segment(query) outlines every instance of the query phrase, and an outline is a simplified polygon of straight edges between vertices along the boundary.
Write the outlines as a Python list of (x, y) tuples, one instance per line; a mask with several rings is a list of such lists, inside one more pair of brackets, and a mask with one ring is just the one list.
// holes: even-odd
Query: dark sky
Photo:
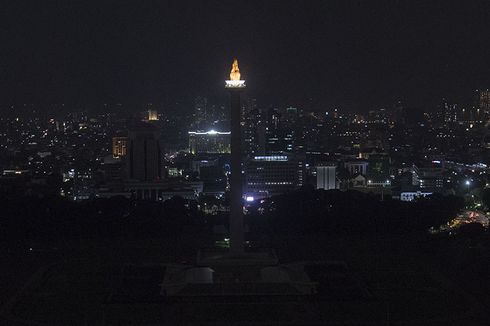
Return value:
[(200, 95), (219, 98), (224, 96), (223, 85), (233, 57), (238, 57), (242, 74), (247, 81), (249, 94), (256, 97), (262, 105), (295, 105), (320, 109), (336, 106), (357, 109), (367, 109), (380, 105), (387, 105), (400, 98), (413, 105), (425, 105), (436, 102), (443, 96), (460, 102), (475, 88), (490, 87), (490, 6), (488, 1), (312, 1), (130, 1), (4, 1), (0, 1), (0, 103), (148, 103), (167, 103)]

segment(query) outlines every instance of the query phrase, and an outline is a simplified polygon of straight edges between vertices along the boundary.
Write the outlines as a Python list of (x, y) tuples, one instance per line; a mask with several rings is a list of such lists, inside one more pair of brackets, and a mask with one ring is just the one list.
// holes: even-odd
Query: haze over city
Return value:
[(250, 81), (249, 91), (264, 105), (281, 105), (307, 106), (317, 110), (339, 107), (366, 111), (402, 100), (413, 106), (429, 108), (443, 97), (456, 101), (468, 101), (473, 89), (486, 88), (489, 82), (487, 65), (489, 24), (486, 14), (490, 9), (487, 1), (456, 2), (432, 1), (400, 1), (362, 2), (356, 1), (250, 1), (165, 2), (149, 1), (144, 3), (103, 1), (96, 4), (90, 2), (78, 3), (66, 2), (8, 1), (3, 3), (1, 36), (2, 42), (0, 84), (3, 95), (1, 104), (39, 104), (68, 103), (73, 104), (118, 103), (137, 105), (153, 102), (170, 106), (177, 101), (185, 101), (198, 95), (222, 99), (223, 95), (219, 87), (230, 57), (239, 57)]

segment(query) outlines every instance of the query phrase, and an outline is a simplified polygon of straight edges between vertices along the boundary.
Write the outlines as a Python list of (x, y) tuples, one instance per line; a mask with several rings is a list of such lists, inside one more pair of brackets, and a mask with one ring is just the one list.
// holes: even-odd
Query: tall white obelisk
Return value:
[(244, 239), (243, 213), (242, 184), (242, 171), (241, 160), (242, 156), (241, 147), (241, 133), (240, 114), (241, 110), (240, 105), (240, 92), (246, 88), (245, 81), (240, 79), (240, 73), (237, 59), (234, 59), (230, 75), (230, 80), (225, 80), (225, 87), (230, 93), (231, 105), (231, 180), (230, 184), (231, 188), (230, 205), (230, 250), (232, 255), (241, 255), (244, 251), (243, 245)]

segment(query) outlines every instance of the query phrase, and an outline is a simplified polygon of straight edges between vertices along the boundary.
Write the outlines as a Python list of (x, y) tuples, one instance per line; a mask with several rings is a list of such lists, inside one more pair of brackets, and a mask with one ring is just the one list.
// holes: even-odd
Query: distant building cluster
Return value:
[(189, 149), (191, 154), (201, 154), (205, 153), (210, 154), (214, 153), (215, 154), (219, 153), (223, 154), (227, 153), (228, 155), (231, 151), (230, 144), (231, 132), (221, 132), (213, 130), (203, 132), (197, 132), (189, 131)]
[[(241, 123), (243, 189), (244, 199), (257, 199), (277, 195), (303, 187), (337, 191), (354, 190), (411, 202), (435, 194), (455, 194), (465, 196), (489, 185), (487, 164), (490, 160), (490, 90), (478, 90), (470, 104), (453, 103), (445, 99), (429, 110), (406, 106), (401, 101), (389, 106), (356, 113), (336, 108), (313, 112), (296, 106), (276, 107), (262, 107), (255, 98), (244, 97), (240, 111)], [(223, 199), (229, 189), (231, 136), (229, 107), (225, 104), (213, 103), (204, 97), (197, 97), (190, 108), (184, 109), (177, 104), (171, 114), (153, 104), (129, 118), (119, 113), (120, 107), (102, 107), (97, 112), (113, 112), (92, 114), (87, 111), (79, 111), (57, 116), (48, 116), (36, 113), (34, 108), (9, 108), (0, 120), (0, 189), (9, 194), (58, 194), (76, 200), (119, 195), (137, 199), (162, 200), (178, 195), (192, 201), (207, 198)]]

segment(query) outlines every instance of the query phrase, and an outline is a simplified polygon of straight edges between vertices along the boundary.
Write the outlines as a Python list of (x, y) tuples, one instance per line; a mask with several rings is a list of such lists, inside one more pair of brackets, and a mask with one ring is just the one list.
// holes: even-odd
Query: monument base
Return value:
[(312, 281), (305, 272), (302, 264), (294, 264), (284, 265), (278, 264), (277, 257), (272, 249), (251, 252), (246, 252), (236, 255), (224, 250), (214, 249), (199, 250), (196, 266), (182, 265), (176, 265), (168, 266), (161, 287), (161, 294), (167, 296), (193, 297), (198, 296), (276, 296), (280, 295), (295, 296), (311, 295), (316, 293), (316, 287), (317, 283)]
[(235, 254), (228, 250), (217, 248), (199, 249), (197, 256), (197, 265), (200, 266), (247, 266), (245, 265), (267, 266), (278, 265), (278, 259), (274, 250), (272, 249), (266, 249), (250, 251), (246, 251), (242, 253)]

